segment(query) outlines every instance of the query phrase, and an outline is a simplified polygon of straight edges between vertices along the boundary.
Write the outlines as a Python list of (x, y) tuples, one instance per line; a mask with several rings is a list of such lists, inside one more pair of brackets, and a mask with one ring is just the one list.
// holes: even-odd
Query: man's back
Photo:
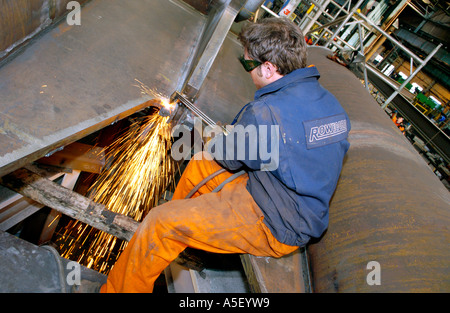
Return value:
[[(249, 180), (247, 188), (265, 215), (264, 221), (277, 239), (285, 244), (299, 246), (306, 244), (311, 237), (319, 237), (328, 225), (328, 208), (330, 199), (336, 187), (345, 154), (350, 146), (347, 140), (350, 124), (347, 115), (335, 97), (326, 90), (318, 83), (319, 74), (315, 66), (294, 71), (281, 79), (257, 91), (254, 102), (250, 103), (239, 119), (237, 126), (255, 125), (257, 129), (267, 125), (269, 130), (271, 125), (279, 125), (279, 149), (277, 167), (270, 171), (260, 171), (262, 161), (260, 156), (255, 160), (240, 160), (249, 170)], [(274, 146), (268, 135), (267, 150)], [(219, 162), (226, 167), (232, 162), (225, 160)], [(266, 136), (260, 131), (258, 136)]]

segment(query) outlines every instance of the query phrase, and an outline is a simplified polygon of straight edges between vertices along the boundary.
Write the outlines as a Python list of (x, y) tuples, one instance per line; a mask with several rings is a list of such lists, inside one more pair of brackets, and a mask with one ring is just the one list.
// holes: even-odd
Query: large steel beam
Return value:
[(135, 78), (166, 96), (181, 88), (193, 57), (195, 47), (206, 22), (206, 17), (179, 1), (173, 0), (95, 0), (88, 3), (81, 9), (81, 26), (69, 26), (64, 19), (60, 24), (36, 37), (31, 44), (0, 68), (0, 176), (7, 174), (59, 148), (84, 137), (116, 121), (145, 108), (145, 102), (151, 97), (142, 95), (135, 85)]
[(150, 96), (141, 96), (139, 88), (134, 87), (136, 78), (168, 98), (175, 90), (181, 90), (187, 85), (197, 98), (196, 105), (207, 113), (212, 119), (230, 122), (241, 106), (252, 99), (254, 90), (249, 79), (236, 60), (242, 50), (234, 35), (227, 32), (244, 1), (217, 1), (220, 7), (212, 7), (209, 15), (205, 16), (178, 0), (131, 0), (126, 2), (117, 0), (94, 0), (81, 9), (81, 26), (70, 26), (63, 20), (60, 24), (36, 37), (26, 48), (0, 68), (0, 176), (7, 174), (54, 151), (147, 107)]
[(198, 46), (195, 60), (194, 58), (193, 68), (183, 89), (183, 93), (192, 101), (195, 101), (200, 90), (217, 56), (234, 21), (245, 2), (245, 0), (230, 0), (232, 1), (222, 3), (220, 6), (214, 8), (210, 14)]

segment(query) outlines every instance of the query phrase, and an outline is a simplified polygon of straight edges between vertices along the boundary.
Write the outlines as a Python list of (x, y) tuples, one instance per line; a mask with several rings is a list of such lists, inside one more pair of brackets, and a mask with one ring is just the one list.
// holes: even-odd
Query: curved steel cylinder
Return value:
[(351, 147), (346, 157), (338, 186), (330, 204), (329, 227), (322, 238), (308, 247), (314, 292), (450, 292), (450, 199), (449, 192), (434, 174), (426, 163), (383, 111), (356, 76), (344, 67), (325, 58), (331, 51), (318, 47), (311, 47), (309, 51), (309, 63), (317, 66), (320, 72), (322, 85), (335, 95), (347, 111), (352, 124), (350, 138)]

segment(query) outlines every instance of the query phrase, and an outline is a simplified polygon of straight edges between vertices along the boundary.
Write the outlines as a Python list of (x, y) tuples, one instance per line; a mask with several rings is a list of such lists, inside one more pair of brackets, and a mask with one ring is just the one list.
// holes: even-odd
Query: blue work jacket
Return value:
[(336, 98), (318, 83), (320, 75), (316, 67), (309, 67), (296, 70), (276, 81), (258, 90), (253, 101), (246, 105), (235, 119), (235, 127), (228, 136), (217, 136), (212, 143), (216, 161), (228, 170), (235, 171), (244, 169), (250, 176), (246, 187), (264, 214), (264, 222), (278, 241), (291, 246), (304, 246), (312, 237), (317, 238), (321, 236), (328, 226), (329, 202), (335, 190), (341, 171), (344, 157), (350, 146), (347, 140), (350, 129), (350, 122), (346, 113)]

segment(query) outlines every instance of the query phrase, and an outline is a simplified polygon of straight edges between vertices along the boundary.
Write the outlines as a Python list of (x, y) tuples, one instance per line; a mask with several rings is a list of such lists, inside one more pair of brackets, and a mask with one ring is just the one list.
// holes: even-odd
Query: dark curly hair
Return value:
[(304, 36), (301, 30), (287, 18), (274, 18), (266, 18), (261, 20), (257, 23), (250, 24), (243, 28), (238, 38), (246, 50), (249, 57), (263, 63), (268, 61), (277, 66), (278, 72), (282, 75), (286, 75), (297, 69), (306, 67), (307, 58), (306, 43)]

